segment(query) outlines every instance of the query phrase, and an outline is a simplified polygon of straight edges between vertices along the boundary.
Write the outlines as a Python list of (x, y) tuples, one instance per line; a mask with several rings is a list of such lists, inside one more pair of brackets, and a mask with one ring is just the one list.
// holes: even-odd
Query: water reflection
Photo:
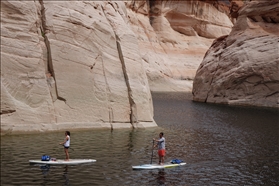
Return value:
[(159, 185), (161, 186), (166, 184), (166, 180), (167, 174), (165, 170), (163, 169), (156, 169), (152, 170), (138, 170), (138, 171), (143, 173), (144, 174), (150, 174), (148, 175), (151, 179), (148, 185)]
[(166, 181), (165, 174), (166, 174), (164, 170), (159, 170), (158, 173), (157, 177), (157, 181), (158, 185), (164, 185)]
[(128, 145), (128, 150), (131, 151), (133, 150), (133, 143), (134, 133), (135, 132), (131, 131), (128, 136), (128, 143), (127, 147)]
[[(65, 155), (63, 149), (56, 145), (61, 139), (61, 132), (53, 133), (41, 134), (5, 136), (1, 138), (1, 185), (135, 185), (178, 185), (267, 185), (279, 185), (278, 136), (279, 127), (278, 112), (258, 109), (229, 107), (194, 103), (190, 100), (173, 96), (160, 95), (153, 100), (155, 111), (155, 120), (160, 127), (149, 129), (123, 130), (106, 131), (100, 130), (76, 131), (71, 134), (71, 145), (74, 150), (70, 150), (70, 157), (74, 159), (86, 158), (91, 159), (97, 159), (96, 163), (73, 166), (56, 166), (46, 167), (30, 166), (27, 160), (38, 159), (43, 154), (47, 154), (58, 159), (64, 159)], [(167, 140), (166, 148), (167, 152), (166, 162), (176, 158), (184, 160), (188, 165), (164, 170), (148, 170), (136, 171), (132, 170), (132, 165), (149, 164), (152, 156), (152, 138), (163, 131)], [(154, 150), (153, 164), (159, 160)]]
[(43, 177), (43, 184), (46, 185), (47, 185), (48, 181), (48, 177), (50, 172), (50, 165), (40, 165), (40, 167)]
[(63, 176), (65, 180), (65, 181), (64, 185), (67, 186), (65, 185), (70, 185), (68, 174), (68, 165), (65, 165), (65, 170), (64, 168)]
[(40, 166), (41, 171), (42, 169), (42, 173), (44, 177), (45, 178), (46, 178), (49, 172), (50, 166), (51, 165), (42, 165), (44, 166)]
[[(49, 184), (48, 181), (49, 183), (49, 179), (48, 177), (54, 176), (50, 174), (52, 169), (54, 173), (55, 171), (56, 170), (63, 170), (62, 172), (62, 176), (64, 181), (63, 185), (68, 186), (66, 185), (70, 185), (70, 182), (68, 172), (69, 166), (67, 165), (59, 167), (59, 166), (44, 165), (40, 166), (40, 168), (41, 171), (43, 176), (44, 184)], [(34, 167), (38, 166), (34, 164), (35, 165), (30, 165), (32, 166), (36, 166)], [(63, 167), (62, 169), (60, 168)]]

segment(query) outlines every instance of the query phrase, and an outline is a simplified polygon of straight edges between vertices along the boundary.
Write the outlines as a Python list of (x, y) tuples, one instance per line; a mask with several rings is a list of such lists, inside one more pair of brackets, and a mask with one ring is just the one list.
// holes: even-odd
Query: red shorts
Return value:
[(165, 156), (165, 149), (160, 149), (162, 150), (158, 150), (158, 155), (161, 156)]

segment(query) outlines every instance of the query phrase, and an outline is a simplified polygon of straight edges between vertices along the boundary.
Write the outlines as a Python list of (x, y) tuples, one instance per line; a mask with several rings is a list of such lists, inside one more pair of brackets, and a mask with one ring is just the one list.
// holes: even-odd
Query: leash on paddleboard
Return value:
[(153, 142), (152, 149), (151, 162), (150, 164), (152, 164), (153, 154), (154, 143), (154, 139)]

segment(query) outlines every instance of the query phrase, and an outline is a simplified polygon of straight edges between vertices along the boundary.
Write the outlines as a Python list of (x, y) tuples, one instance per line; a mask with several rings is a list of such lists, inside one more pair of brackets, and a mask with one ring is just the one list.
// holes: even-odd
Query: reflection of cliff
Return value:
[(193, 89), (194, 100), (204, 102), (231, 104), (275, 107), (279, 108), (279, 51), (279, 14), (279, 4), (278, 0), (270, 1), (254, 1), (248, 4), (238, 11), (236, 24), (229, 36), (223, 37), (216, 39), (207, 53), (197, 72), (196, 76), (194, 80)]

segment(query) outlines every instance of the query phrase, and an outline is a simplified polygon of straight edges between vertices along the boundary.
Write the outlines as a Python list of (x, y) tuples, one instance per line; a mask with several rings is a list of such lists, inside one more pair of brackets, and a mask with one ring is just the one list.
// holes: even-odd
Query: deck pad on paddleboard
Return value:
[(171, 163), (167, 163), (163, 165), (155, 164), (145, 164), (137, 166), (132, 166), (133, 169), (159, 169), (170, 168), (179, 166), (186, 165), (186, 163), (173, 164)]
[(29, 160), (29, 163), (36, 164), (41, 164), (56, 165), (69, 165), (76, 164), (89, 163), (96, 162), (96, 160), (92, 159), (71, 159), (68, 161), (62, 160), (56, 159), (58, 160), (41, 161), (43, 160)]

